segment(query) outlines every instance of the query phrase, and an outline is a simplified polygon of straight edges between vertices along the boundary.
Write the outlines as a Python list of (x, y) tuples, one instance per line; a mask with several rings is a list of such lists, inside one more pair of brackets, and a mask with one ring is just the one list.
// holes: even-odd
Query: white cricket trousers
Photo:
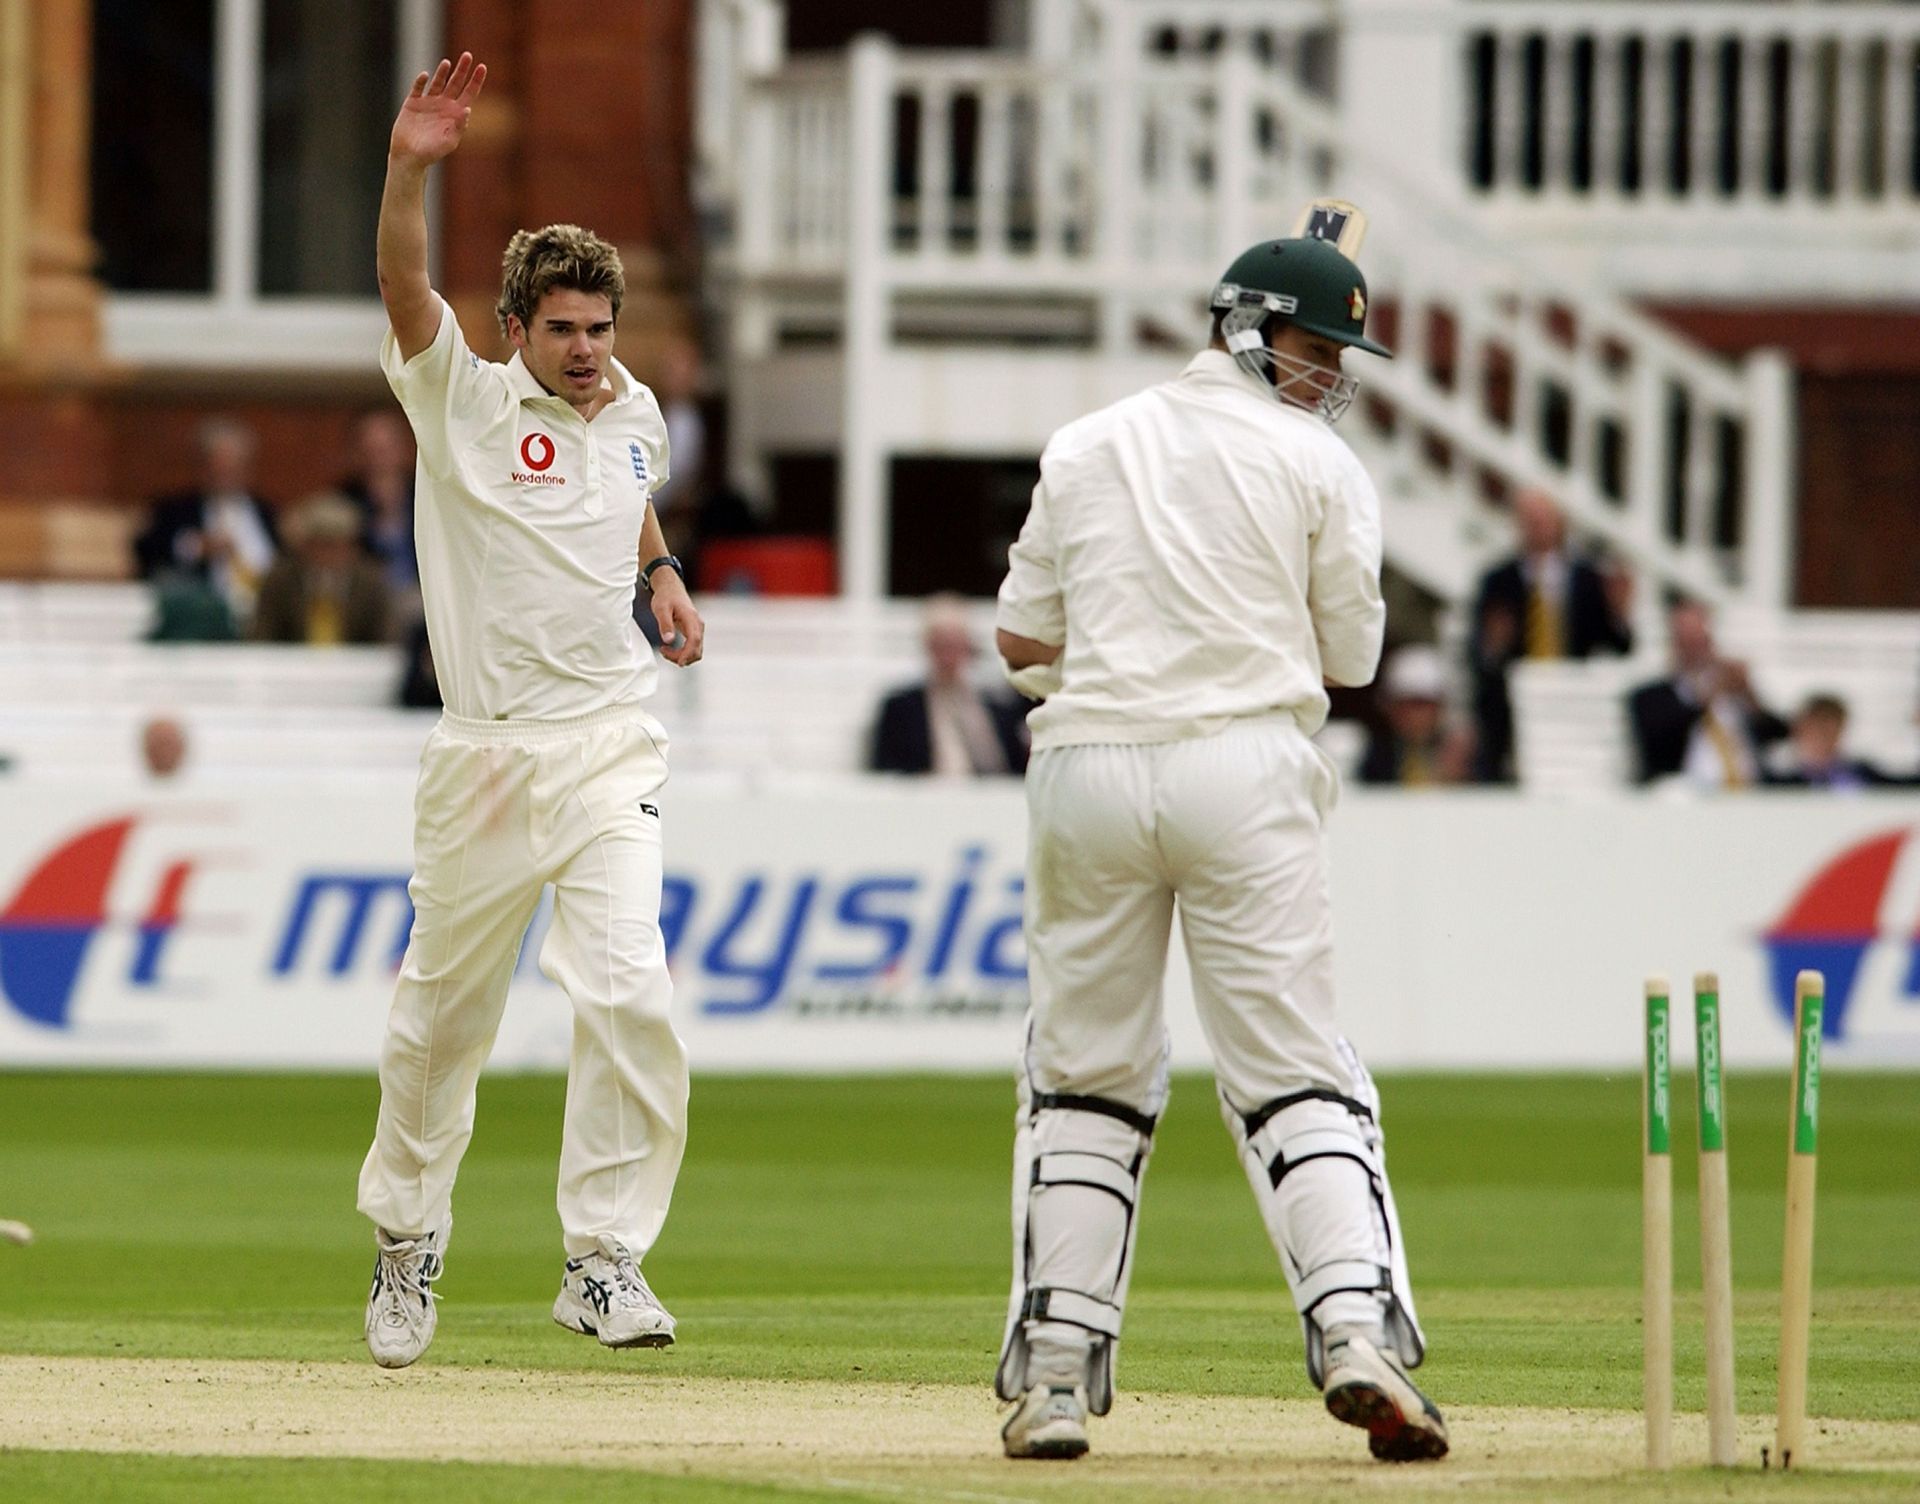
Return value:
[(1336, 1039), (1330, 907), (1323, 825), (1339, 787), (1333, 765), (1286, 714), (1240, 720), (1214, 736), (1153, 744), (1083, 745), (1044, 750), (1033, 756), (1026, 779), (1029, 813), (1028, 943), (1031, 1007), (1027, 1073), (1033, 1091), (1094, 1095), (1157, 1113), (1164, 1067), (1163, 979), (1176, 905), (1198, 1013), (1226, 1099), (1244, 1112), (1289, 1093), (1316, 1088), (1352, 1095), (1357, 1087)]
[(521, 940), (547, 882), (555, 887), (553, 920), (538, 960), (544, 973), (563, 988), (575, 1014), (557, 1200), (568, 1255), (592, 1252), (601, 1233), (616, 1235), (639, 1257), (652, 1245), (663, 1224), (684, 1148), (688, 1081), (685, 1051), (670, 1022), (671, 986), (659, 921), (662, 874), (661, 820), (652, 801), (667, 779), (664, 736), (652, 718), (631, 704), (563, 722), (475, 721), (444, 715), (423, 750), (415, 816), (414, 922), (395, 991), (380, 1067), (382, 1093), (376, 1137), (359, 1176), (359, 1209), (388, 1233), (403, 1237), (433, 1231), (449, 1217), (455, 1176), (473, 1130), (477, 1080), (495, 1039)]

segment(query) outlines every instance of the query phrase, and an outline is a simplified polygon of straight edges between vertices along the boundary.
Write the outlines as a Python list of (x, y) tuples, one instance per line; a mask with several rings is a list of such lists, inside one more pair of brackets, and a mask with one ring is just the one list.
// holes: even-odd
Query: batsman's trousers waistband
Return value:
[(603, 726), (636, 721), (650, 724), (651, 719), (638, 702), (626, 702), (576, 717), (547, 720), (523, 719), (471, 719), (443, 711), (438, 727), (453, 739), (470, 742), (527, 745), (571, 739)]

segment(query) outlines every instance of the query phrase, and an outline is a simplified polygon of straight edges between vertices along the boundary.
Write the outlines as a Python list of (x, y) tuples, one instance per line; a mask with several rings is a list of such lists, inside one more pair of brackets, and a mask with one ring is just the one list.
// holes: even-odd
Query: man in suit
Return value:
[(1568, 548), (1565, 518), (1551, 497), (1538, 490), (1522, 490), (1513, 497), (1512, 510), (1520, 544), (1519, 553), (1491, 569), (1480, 582), (1468, 648), (1477, 734), (1476, 775), (1483, 781), (1510, 781), (1513, 732), (1507, 673), (1517, 659), (1583, 659), (1599, 653), (1627, 654), (1633, 647), (1627, 613), (1632, 580), (1622, 571), (1603, 572)]
[(223, 600), (236, 623), (249, 621), (258, 587), (278, 552), (277, 534), (269, 507), (249, 487), (256, 444), (251, 430), (228, 418), (209, 419), (198, 432), (199, 478), (196, 488), (156, 499), (147, 524), (134, 543), (136, 570), (143, 579), (183, 579), (209, 588)]
[(1721, 656), (1714, 642), (1709, 612), (1700, 602), (1680, 599), (1669, 610), (1669, 624), (1673, 669), (1669, 676), (1638, 687), (1630, 696), (1629, 705), (1641, 784), (1678, 775), (1703, 788), (1735, 789), (1753, 786), (1761, 776), (1760, 751), (1789, 734), (1787, 724), (1757, 701), (1745, 663)]
[(927, 602), (924, 637), (929, 669), (926, 681), (889, 695), (879, 708), (868, 762), (871, 770), (959, 778), (1023, 773), (1028, 755), (1024, 705), (1001, 695), (982, 692), (967, 676), (976, 651), (962, 601), (952, 596), (935, 596)]

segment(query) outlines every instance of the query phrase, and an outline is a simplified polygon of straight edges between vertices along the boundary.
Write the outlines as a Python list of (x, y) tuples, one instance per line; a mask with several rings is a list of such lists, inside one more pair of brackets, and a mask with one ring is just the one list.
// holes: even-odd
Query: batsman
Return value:
[(1336, 769), (1311, 739), (1328, 715), (1327, 686), (1365, 685), (1376, 671), (1384, 629), (1379, 501), (1362, 467), (1331, 427), (1356, 392), (1341, 363), (1348, 349), (1389, 354), (1365, 334), (1366, 281), (1348, 253), (1365, 222), (1349, 205), (1320, 206), (1293, 237), (1259, 243), (1232, 262), (1212, 294), (1212, 340), (1176, 378), (1068, 425), (1053, 436), (999, 596), (997, 644), (1014, 684), (1033, 699), (1026, 929), (1031, 995), (1015, 1141), (1013, 1290), (995, 1389), (1014, 1408), (1001, 1433), (1008, 1456), (1067, 1459), (1087, 1452), (1087, 1416), (1109, 1411), (1146, 1167), (1169, 1090), (1162, 985), (1172, 924), (1178, 914), (1200, 1021), (1214, 1058), (1219, 1102), (1303, 1323), (1308, 1372), (1335, 1418), (1368, 1431), (1373, 1456), (1394, 1462), (1440, 1458), (1449, 1448), (1444, 1418), (1407, 1375), (1425, 1355), (1383, 1152), (1376, 1088), (1336, 1021), (1325, 827), (1339, 790)]

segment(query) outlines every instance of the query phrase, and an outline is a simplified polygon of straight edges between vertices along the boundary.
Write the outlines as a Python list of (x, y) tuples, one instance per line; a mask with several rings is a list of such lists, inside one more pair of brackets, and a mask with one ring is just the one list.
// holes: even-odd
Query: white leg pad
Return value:
[(1002, 1399), (1017, 1400), (1034, 1381), (1085, 1382), (1091, 1413), (1105, 1414), (1111, 1406), (1115, 1357), (1131, 1270), (1139, 1190), (1150, 1150), (1155, 1118), (1124, 1105), (1098, 1098), (1031, 1094), (1023, 1081), (1021, 1121), (1016, 1136), (1014, 1176), (1014, 1278), (1004, 1347), (994, 1386)]
[(1243, 1113), (1222, 1098), (1223, 1111), (1303, 1321), (1310, 1377), (1320, 1385), (1325, 1330), (1348, 1321), (1382, 1331), (1386, 1342), (1409, 1368), (1420, 1364), (1426, 1346), (1414, 1316), (1396, 1214), (1387, 1180), (1373, 1101), (1318, 1091), (1297, 1094)]
[(1405, 1366), (1417, 1367), (1424, 1357), (1425, 1339), (1417, 1318), (1404, 1241), (1389, 1178), (1386, 1171), (1380, 1096), (1371, 1074), (1350, 1042), (1342, 1036), (1335, 1042), (1353, 1077), (1355, 1100), (1368, 1111), (1361, 1125), (1378, 1167), (1377, 1192), (1390, 1254), (1393, 1307), (1389, 1312), (1389, 1336)]

